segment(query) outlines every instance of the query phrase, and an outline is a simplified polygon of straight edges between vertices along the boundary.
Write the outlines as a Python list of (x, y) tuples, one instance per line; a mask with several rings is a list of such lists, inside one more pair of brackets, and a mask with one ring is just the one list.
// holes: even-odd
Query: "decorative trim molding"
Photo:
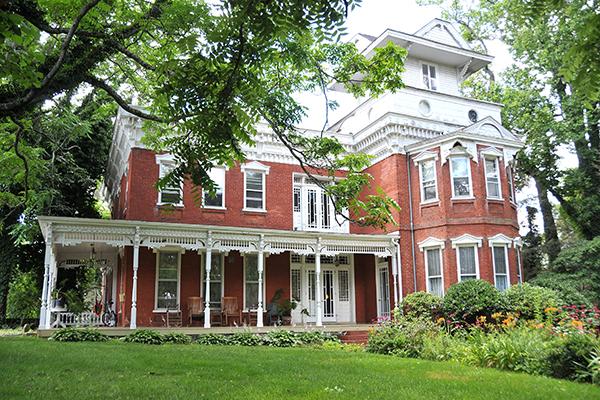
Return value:
[(421, 252), (423, 252), (425, 248), (434, 248), (438, 247), (444, 250), (445, 246), (445, 240), (433, 237), (428, 237), (428, 238), (418, 243), (419, 248)]
[(418, 165), (419, 162), (431, 160), (432, 159), (436, 161), (438, 160), (438, 153), (435, 151), (427, 150), (420, 153), (416, 156), (413, 159), (414, 165)]
[(464, 234), (460, 236), (455, 238), (451, 238), (452, 248), (454, 249), (461, 245), (477, 245), (477, 247), (482, 247), (483, 237), (480, 237), (474, 236), (470, 234)]

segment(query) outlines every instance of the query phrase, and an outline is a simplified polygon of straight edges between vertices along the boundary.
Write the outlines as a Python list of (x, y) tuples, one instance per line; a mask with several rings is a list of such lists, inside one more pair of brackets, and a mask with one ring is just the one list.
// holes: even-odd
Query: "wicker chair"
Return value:
[(194, 317), (203, 318), (204, 316), (204, 306), (202, 297), (188, 297), (187, 301), (188, 303), (188, 320), (189, 326), (192, 326)]
[(225, 326), (230, 326), (231, 320), (236, 318), (241, 325), (242, 317), (242, 311), (239, 306), (237, 297), (222, 297), (221, 304), (221, 315)]

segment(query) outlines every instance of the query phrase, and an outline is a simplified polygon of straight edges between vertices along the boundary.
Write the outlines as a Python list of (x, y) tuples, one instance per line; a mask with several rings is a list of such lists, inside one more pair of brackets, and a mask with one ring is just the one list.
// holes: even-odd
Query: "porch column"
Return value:
[(257, 315), (257, 327), (263, 327), (263, 281), (264, 259), (264, 251), (263, 253), (264, 245), (264, 235), (261, 234), (260, 237), (258, 249), (257, 269), (258, 275), (258, 292)]
[(205, 268), (205, 286), (204, 295), (205, 299), (204, 322), (204, 328), (211, 328), (210, 299), (210, 278), (211, 266), (212, 244), (212, 235), (209, 230), (207, 237), (206, 247)]
[(48, 284), (46, 300), (47, 309), (46, 307), (45, 326), (46, 329), (50, 328), (52, 323), (51, 317), (52, 307), (52, 292), (56, 286), (57, 270), (57, 266), (54, 247), (53, 244), (50, 246), (49, 259), (49, 267)]
[(322, 301), (323, 289), (321, 285), (321, 272), (320, 249), (320, 237), (317, 241), (315, 256), (315, 289), (316, 311), (316, 326), (322, 326)]
[(394, 293), (394, 309), (398, 309), (399, 305), (398, 286), (398, 268), (397, 255), (395, 246), (393, 247), (392, 248), (392, 254), (391, 258), (392, 266), (393, 283)]
[(136, 227), (136, 231), (134, 236), (133, 251), (133, 266), (132, 289), (132, 298), (130, 318), (130, 329), (137, 329), (137, 282), (138, 278), (139, 258), (139, 248), (140, 242), (139, 227)]
[(39, 328), (47, 328), (46, 317), (47, 319), (47, 311), (51, 306), (48, 300), (52, 298), (49, 295), (49, 288), (50, 266), (50, 260), (52, 249), (52, 234), (51, 225), (48, 226), (46, 237), (45, 257), (44, 262), (44, 269), (43, 288), (42, 292), (40, 313)]
[(403, 287), (402, 272), (401, 267), (402, 263), (400, 245), (400, 240), (399, 238), (397, 239), (393, 239), (394, 247), (396, 255), (397, 266), (398, 276), (397, 282), (398, 288), (398, 301), (402, 303), (403, 297)]

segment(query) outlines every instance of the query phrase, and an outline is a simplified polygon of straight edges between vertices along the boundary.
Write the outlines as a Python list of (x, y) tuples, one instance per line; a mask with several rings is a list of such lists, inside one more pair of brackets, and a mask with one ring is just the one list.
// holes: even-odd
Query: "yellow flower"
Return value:
[(446, 321), (445, 320), (443, 317), (441, 317), (437, 319), (437, 324), (441, 325), (442, 324)]
[(584, 325), (582, 321), (574, 320), (571, 321), (572, 326), (578, 329), (583, 329), (583, 325)]
[(501, 312), (497, 312), (493, 314), (492, 313), (492, 318), (495, 320), (500, 320), (498, 319), (502, 318), (502, 314)]
[(481, 323), (485, 323), (487, 319), (487, 317), (485, 316), (480, 316), (479, 318), (478, 316), (478, 321)]
[(553, 307), (547, 307), (544, 311), (547, 313), (553, 313), (559, 310), (557, 309), (559, 308)]

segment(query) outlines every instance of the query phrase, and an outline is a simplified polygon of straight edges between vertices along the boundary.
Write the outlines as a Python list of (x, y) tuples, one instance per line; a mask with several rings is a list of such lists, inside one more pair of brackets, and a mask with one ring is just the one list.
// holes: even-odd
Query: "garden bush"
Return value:
[(339, 337), (335, 334), (327, 332), (313, 331), (306, 331), (302, 332), (297, 332), (296, 337), (299, 343), (305, 345), (317, 345), (326, 343), (330, 342), (333, 343), (341, 343)]
[(401, 317), (395, 320), (383, 322), (369, 332), (368, 343), (366, 347), (366, 351), (373, 353), (396, 355), (404, 357), (418, 358), (423, 348), (424, 339), (429, 336), (435, 335), (439, 332), (439, 328), (432, 321), (425, 319), (421, 319)]
[(544, 312), (547, 308), (559, 306), (559, 297), (557, 292), (551, 289), (532, 285), (525, 283), (518, 285), (513, 285), (504, 292), (505, 304), (509, 311), (515, 313), (519, 314), (522, 318), (530, 320), (537, 319), (542, 319), (544, 316)]
[(210, 334), (205, 334), (201, 335), (196, 339), (196, 343), (203, 345), (225, 345), (229, 344), (228, 340), (226, 336), (221, 334), (209, 333)]
[(10, 283), (8, 294), (6, 309), (7, 318), (18, 319), (21, 321), (20, 326), (25, 319), (30, 319), (39, 317), (40, 303), (40, 294), (34, 274), (31, 272), (24, 273), (18, 272)]
[(580, 285), (576, 277), (568, 274), (549, 272), (543, 272), (531, 281), (531, 284), (555, 290), (558, 293), (560, 305), (585, 305), (589, 307), (593, 304), (588, 297), (580, 291), (579, 287)]
[(261, 344), (261, 338), (259, 335), (249, 332), (237, 332), (233, 334), (228, 336), (227, 337), (227, 344), (231, 345), (248, 346), (256, 346)]
[(419, 291), (421, 292), (414, 292), (407, 295), (402, 302), (402, 308), (405, 316), (410, 317), (434, 319), (441, 314), (443, 307), (443, 302), (442, 298), (430, 293)]
[(188, 335), (181, 333), (174, 332), (170, 332), (163, 335), (163, 342), (165, 343), (178, 344), (190, 344), (192, 341), (189, 335)]
[(135, 343), (139, 343), (155, 345), (160, 345), (165, 342), (164, 338), (159, 332), (152, 330), (144, 329), (140, 329), (142, 330), (137, 330), (124, 338), (125, 342)]
[(63, 328), (53, 333), (53, 335), (48, 339), (63, 342), (80, 342), (84, 341), (101, 342), (108, 341), (109, 337), (96, 329), (90, 328), (82, 328), (84, 329), (68, 327), (70, 328)]
[(468, 342), (463, 338), (457, 335), (450, 335), (445, 332), (440, 331), (439, 333), (425, 336), (423, 339), (423, 346), (421, 352), (420, 358), (435, 361), (447, 361), (451, 360), (460, 362), (464, 362), (468, 359), (469, 349)]
[(546, 375), (551, 371), (549, 357), (554, 350), (554, 337), (545, 331), (526, 327), (505, 329), (487, 333), (479, 331), (474, 331), (469, 339), (469, 356), (466, 361), (476, 366), (524, 372), (537, 375)]
[(290, 331), (282, 330), (272, 330), (262, 337), (262, 343), (265, 345), (275, 347), (292, 347), (297, 345), (301, 343), (295, 333)]
[(493, 314), (503, 309), (500, 292), (492, 285), (488, 282), (483, 280), (467, 280), (453, 285), (449, 288), (447, 293), (444, 298), (444, 310), (449, 320), (458, 322), (460, 327), (462, 323), (473, 324), (479, 316), (485, 316), (489, 318)]
[(591, 335), (580, 333), (571, 333), (560, 336), (556, 343), (552, 352), (548, 355), (548, 359), (550, 370), (550, 375), (557, 378), (574, 380), (580, 377), (582, 368), (588, 365), (591, 354), (599, 345), (598, 339)]

